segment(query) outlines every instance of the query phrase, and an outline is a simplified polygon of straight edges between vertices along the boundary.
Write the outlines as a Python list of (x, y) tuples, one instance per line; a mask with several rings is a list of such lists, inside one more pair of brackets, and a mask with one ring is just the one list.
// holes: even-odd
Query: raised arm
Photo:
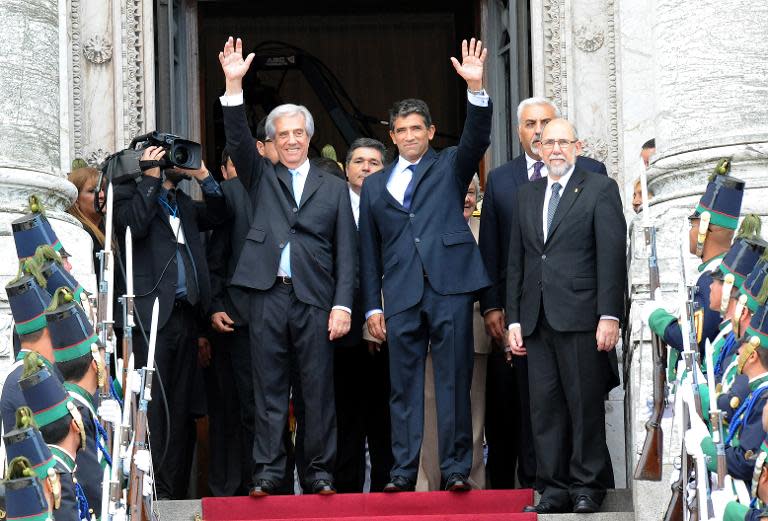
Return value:
[(241, 180), (247, 191), (256, 184), (262, 169), (262, 159), (257, 152), (254, 141), (249, 129), (243, 103), (242, 79), (247, 72), (254, 57), (253, 52), (243, 59), (241, 39), (229, 37), (219, 57), (226, 83), (226, 93), (221, 99), (227, 148)]
[(462, 43), (462, 63), (452, 56), (451, 61), (458, 75), (466, 81), (468, 94), (467, 116), (457, 150), (455, 172), (462, 187), (468, 185), (477, 169), (478, 165), (490, 143), (490, 136), (492, 113), (492, 107), (489, 99), (483, 88), (484, 63), (487, 55), (487, 49), (483, 49), (481, 41), (472, 38), (468, 43), (465, 39)]

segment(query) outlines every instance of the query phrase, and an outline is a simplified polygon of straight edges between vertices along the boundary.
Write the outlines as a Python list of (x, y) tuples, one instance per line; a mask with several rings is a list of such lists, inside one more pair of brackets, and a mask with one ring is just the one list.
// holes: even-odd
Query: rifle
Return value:
[[(101, 343), (105, 349), (105, 358), (104, 362), (105, 376), (99, 394), (102, 402), (111, 398), (111, 359), (114, 352), (113, 310), (114, 288), (114, 258), (112, 250), (113, 203), (114, 194), (111, 183), (107, 186), (105, 230), (105, 240), (103, 249), (98, 253), (100, 267), (97, 304), (98, 302), (98, 322), (97, 327)], [(107, 422), (103, 422), (103, 426), (107, 435), (107, 448), (111, 445), (112, 436), (111, 427)]]
[(143, 473), (135, 464), (133, 456), (139, 450), (144, 450), (148, 449), (147, 438), (147, 415), (148, 405), (152, 398), (151, 392), (154, 368), (154, 357), (158, 327), (159, 301), (156, 297), (153, 305), (147, 363), (146, 367), (142, 369), (142, 378), (139, 402), (135, 425), (135, 432), (134, 451), (131, 457), (131, 468), (129, 484), (129, 516), (132, 521), (141, 521), (150, 517), (151, 509), (145, 507), (143, 499)]
[(727, 471), (727, 464), (725, 454), (723, 418), (723, 413), (718, 407), (716, 397), (716, 388), (714, 371), (713, 352), (713, 348), (708, 338), (705, 343), (705, 352), (707, 368), (707, 381), (710, 398), (709, 416), (712, 429), (712, 439), (717, 451), (717, 490), (722, 490), (725, 483), (725, 478)]
[[(123, 326), (122, 357), (125, 364), (131, 359), (133, 348), (132, 332), (134, 325), (134, 302), (133, 267), (132, 240), (131, 228), (127, 226), (125, 234), (125, 252), (126, 274), (126, 292), (121, 299), (123, 307)], [(126, 369), (121, 376), (121, 383), (124, 391), (125, 403), (129, 402), (128, 397), (130, 396), (127, 387), (127, 375), (129, 374)]]
[[(651, 331), (651, 337), (653, 368), (653, 413), (645, 424), (646, 436), (641, 455), (635, 470), (634, 476), (635, 480), (660, 481), (662, 476), (663, 448), (663, 434), (661, 422), (666, 405), (666, 375), (667, 347), (662, 338)], [(641, 186), (643, 201), (643, 222), (646, 247), (648, 251), (649, 291), (651, 298), (655, 297), (660, 287), (660, 280), (656, 246), (656, 227), (651, 224), (649, 212), (647, 182), (644, 170), (641, 174)]]

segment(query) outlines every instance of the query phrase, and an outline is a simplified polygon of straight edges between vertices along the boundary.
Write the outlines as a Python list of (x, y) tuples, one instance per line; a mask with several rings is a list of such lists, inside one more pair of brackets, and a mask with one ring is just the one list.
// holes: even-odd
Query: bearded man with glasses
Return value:
[(617, 359), (614, 349), (619, 337), (619, 322), (622, 317), (626, 276), (625, 264), (626, 228), (618, 186), (613, 179), (577, 168), (576, 158), (583, 148), (572, 125), (564, 119), (553, 119), (542, 130), (540, 152), (548, 171), (548, 177), (527, 184), (519, 189), (513, 212), (507, 270), (507, 309), (508, 339), (513, 355), (528, 357), (531, 418), (537, 465), (537, 479), (542, 491), (539, 505), (526, 507), (525, 511), (541, 513), (590, 513), (598, 510), (607, 490), (614, 487), (613, 471), (606, 442), (604, 399), (606, 394), (619, 383)]

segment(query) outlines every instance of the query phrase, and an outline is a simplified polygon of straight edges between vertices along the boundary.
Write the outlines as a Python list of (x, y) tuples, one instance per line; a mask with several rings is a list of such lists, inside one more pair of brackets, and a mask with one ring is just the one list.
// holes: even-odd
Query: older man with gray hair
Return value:
[[(535, 143), (543, 128), (549, 121), (559, 116), (559, 110), (552, 102), (544, 98), (535, 97), (522, 100), (517, 108), (518, 135), (524, 152), (511, 161), (489, 172), (485, 188), (479, 238), (479, 247), (487, 270), (492, 280), (492, 286), (481, 295), (480, 306), (488, 333), (493, 337), (496, 347), (488, 359), (486, 435), (488, 445), (488, 471), (490, 488), (515, 488), (514, 470), (517, 466), (517, 477), (522, 487), (535, 486), (536, 463), (531, 430), (528, 385), (527, 356), (512, 357), (503, 351), (506, 344), (504, 325), (505, 288), (510, 222), (517, 190), (531, 181), (547, 177), (547, 168)], [(580, 155), (575, 161), (581, 169), (602, 174), (608, 173), (603, 163)], [(509, 395), (515, 395), (520, 399), (510, 407)]]
[(300, 387), (305, 407), (303, 441), (306, 465), (304, 486), (313, 493), (330, 494), (335, 492), (332, 470), (336, 449), (336, 423), (333, 380), (333, 341), (349, 332), (356, 271), (356, 233), (347, 184), (342, 180), (311, 166), (306, 156), (315, 125), (309, 111), (301, 105), (281, 105), (270, 112), (266, 122), (267, 135), (274, 143), (280, 161), (275, 165), (258, 155), (248, 128), (243, 102), (242, 80), (254, 57), (253, 53), (244, 59), (241, 40), (229, 37), (219, 58), (226, 80), (226, 93), (221, 99), (228, 150), (252, 202), (251, 222), (231, 284), (248, 289), (250, 337), (255, 390), (254, 483), (249, 495), (256, 497), (274, 494), (281, 483), (293, 477), (286, 475), (286, 453), (282, 439), (288, 412), (290, 359), (296, 360)]

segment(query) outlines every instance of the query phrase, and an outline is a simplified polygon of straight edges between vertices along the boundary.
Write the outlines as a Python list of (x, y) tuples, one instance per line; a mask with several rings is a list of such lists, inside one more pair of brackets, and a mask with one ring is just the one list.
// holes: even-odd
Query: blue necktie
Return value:
[(542, 177), (541, 171), (544, 165), (545, 164), (541, 161), (536, 161), (534, 164), (534, 170), (533, 174), (530, 179), (530, 181), (534, 181), (537, 180), (542, 179), (543, 175)]
[[(291, 277), (290, 253), (290, 242), (288, 242), (281, 253), (279, 265), (280, 271), (282, 271), (286, 276)], [(299, 185), (298, 181), (299, 177), (299, 172), (296, 170), (288, 169), (292, 177), (292, 191), (298, 208), (303, 190), (303, 187)]]
[(411, 164), (405, 169), (404, 173), (409, 170), (411, 171), (411, 178), (408, 184), (404, 193), (403, 200), (403, 205), (406, 209), (410, 209), (411, 204), (413, 195), (414, 187), (414, 176), (417, 165)]
[(549, 202), (548, 206), (547, 219), (547, 238), (550, 231), (552, 221), (559, 203), (560, 197), (559, 192), (562, 187), (561, 183), (554, 182), (551, 187), (552, 193)]

